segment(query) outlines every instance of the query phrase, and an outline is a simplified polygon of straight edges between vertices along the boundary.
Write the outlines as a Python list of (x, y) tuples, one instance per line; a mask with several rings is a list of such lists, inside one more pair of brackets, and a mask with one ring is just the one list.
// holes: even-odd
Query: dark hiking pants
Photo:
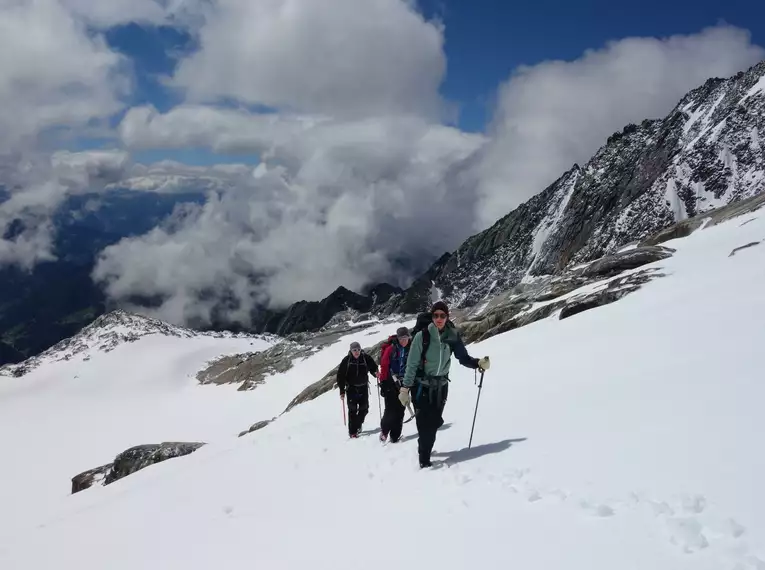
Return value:
[(381, 431), (383, 435), (390, 436), (390, 441), (394, 442), (398, 441), (402, 433), (403, 423), (405, 412), (405, 407), (400, 403), (398, 391), (390, 390), (384, 394), (385, 409), (381, 421)]
[(437, 430), (444, 424), (443, 412), (448, 396), (448, 382), (440, 386), (432, 379), (433, 385), (428, 386), (419, 383), (416, 387), (413, 401), (416, 413), (416, 421), (418, 432), (418, 451), (420, 463), (425, 464), (429, 463), (431, 454), (436, 438)]
[(349, 435), (357, 434), (361, 429), (363, 423), (368, 412), (369, 406), (369, 387), (366, 385), (356, 386), (352, 385), (347, 387), (346, 396), (348, 405), (349, 417), (348, 427), (349, 429)]

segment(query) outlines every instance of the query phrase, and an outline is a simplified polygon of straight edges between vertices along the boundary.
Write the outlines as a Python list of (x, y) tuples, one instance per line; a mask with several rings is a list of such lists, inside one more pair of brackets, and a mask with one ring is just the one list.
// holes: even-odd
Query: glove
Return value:
[(408, 406), (410, 402), (410, 396), (409, 389), (404, 387), (402, 387), (399, 392), (399, 400), (404, 407)]
[(478, 368), (483, 371), (489, 370), (490, 366), (490, 360), (488, 356), (486, 356), (478, 360)]

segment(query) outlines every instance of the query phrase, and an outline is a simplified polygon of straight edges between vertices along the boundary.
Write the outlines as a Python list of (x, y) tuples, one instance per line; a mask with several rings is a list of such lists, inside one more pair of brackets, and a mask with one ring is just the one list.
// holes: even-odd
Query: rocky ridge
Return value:
[(561, 275), (570, 267), (609, 255), (630, 242), (640, 241), (657, 232), (714, 209), (750, 198), (765, 190), (765, 154), (759, 137), (765, 130), (765, 61), (728, 79), (711, 79), (685, 96), (668, 116), (661, 120), (647, 120), (638, 125), (630, 124), (610, 138), (585, 166), (575, 165), (553, 184), (484, 231), (466, 240), (453, 254), (441, 258), (429, 272), (428, 277), (390, 301), (385, 310), (401, 310), (426, 287), (435, 285), (453, 307), (469, 307), (535, 277)]

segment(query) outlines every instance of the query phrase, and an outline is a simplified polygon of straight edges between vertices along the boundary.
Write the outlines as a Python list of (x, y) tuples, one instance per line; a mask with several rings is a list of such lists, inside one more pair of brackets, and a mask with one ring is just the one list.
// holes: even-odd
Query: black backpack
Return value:
[(411, 332), (412, 340), (416, 336), (417, 332), (422, 332), (422, 349), (420, 362), (415, 376), (419, 377), (423, 376), (424, 372), (425, 357), (430, 341), (430, 335), (428, 327), (432, 321), (432, 316), (430, 312), (424, 312), (418, 314), (415, 325)]

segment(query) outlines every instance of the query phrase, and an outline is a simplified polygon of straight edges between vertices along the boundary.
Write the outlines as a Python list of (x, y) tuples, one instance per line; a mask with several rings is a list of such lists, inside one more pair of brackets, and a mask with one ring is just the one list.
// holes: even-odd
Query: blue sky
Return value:
[[(617, 2), (606, 0), (578, 0), (574, 3), (555, 0), (537, 0), (521, 4), (504, 0), (418, 0), (426, 17), (439, 17), (445, 25), (447, 72), (441, 93), (460, 106), (459, 127), (467, 131), (482, 131), (490, 118), (494, 95), (499, 84), (508, 78), (516, 66), (533, 64), (552, 59), (574, 60), (586, 50), (603, 46), (606, 42), (630, 36), (662, 36), (693, 33), (722, 22), (749, 29), (754, 44), (765, 45), (765, 3), (748, 0), (673, 0), (642, 0), (638, 2)], [(114, 28), (107, 33), (109, 45), (134, 59), (138, 85), (132, 103), (151, 103), (161, 111), (166, 111), (179, 102), (180, 97), (164, 88), (155, 76), (173, 71), (176, 54), (187, 53), (195, 48), (189, 37), (171, 27), (149, 28), (132, 24)], [(165, 156), (197, 163), (209, 161), (201, 151), (184, 149), (173, 153), (141, 152), (136, 158), (150, 160)], [(217, 156), (218, 161), (241, 160), (241, 157)]]
[(534, 64), (547, 59), (575, 59), (586, 49), (599, 47), (609, 41), (629, 36), (660, 36), (693, 33), (722, 21), (751, 30), (754, 43), (765, 45), (765, 2), (750, 0), (644, 0), (637, 1), (591, 0), (562, 1), (558, 0), (535, 0), (531, 2), (512, 2), (505, 0), (419, 0), (426, 14), (438, 14), (444, 20), (448, 71), (443, 92), (464, 105), (459, 127), (468, 130), (481, 130), (487, 118), (487, 105), (498, 83), (508, 77), (516, 66)]

